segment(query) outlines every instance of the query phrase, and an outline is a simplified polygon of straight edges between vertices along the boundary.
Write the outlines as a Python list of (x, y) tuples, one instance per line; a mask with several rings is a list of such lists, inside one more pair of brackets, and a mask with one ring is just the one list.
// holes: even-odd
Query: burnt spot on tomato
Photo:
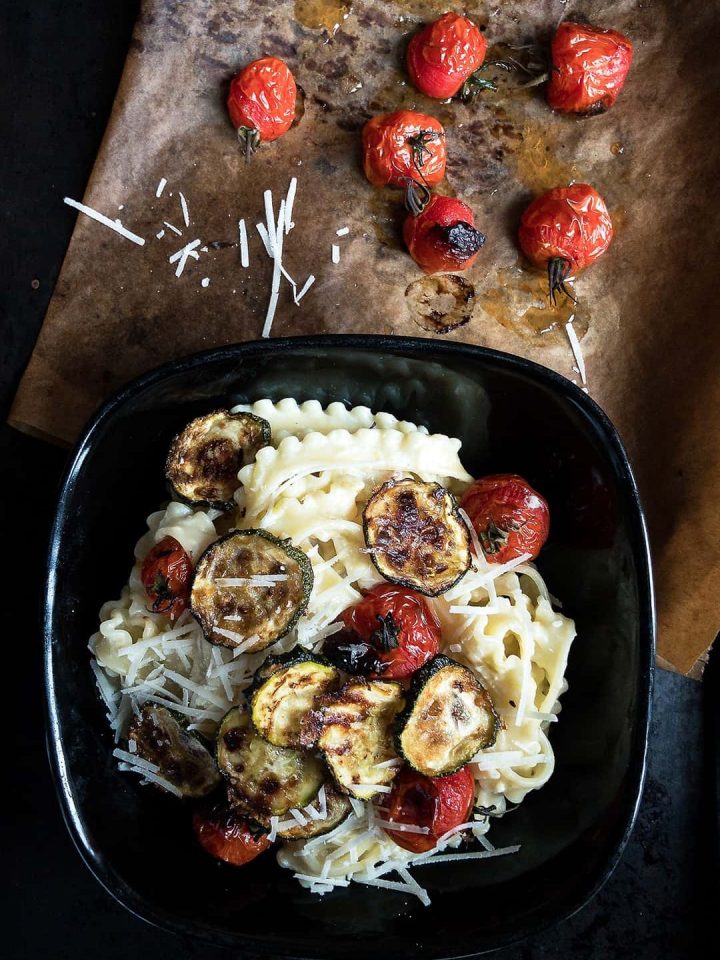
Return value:
[(419, 824), (425, 824), (432, 823), (434, 819), (437, 801), (435, 796), (423, 784), (419, 783), (405, 790), (400, 807), (400, 818), (402, 823)]
[(356, 675), (367, 675), (374, 672), (378, 672), (382, 665), (376, 647), (372, 644), (361, 639), (359, 635), (353, 631), (344, 629), (327, 638), (323, 646), (323, 654), (334, 664), (348, 673)]
[(434, 242), (440, 246), (445, 248), (450, 255), (457, 260), (459, 264), (464, 262), (474, 256), (483, 246), (486, 240), (485, 235), (468, 223), (461, 221), (449, 226), (436, 225), (431, 229), (430, 234)]

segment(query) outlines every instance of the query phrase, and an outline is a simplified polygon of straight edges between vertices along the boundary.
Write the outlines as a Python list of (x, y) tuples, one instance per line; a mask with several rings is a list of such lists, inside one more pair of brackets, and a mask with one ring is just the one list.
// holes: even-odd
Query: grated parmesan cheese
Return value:
[(314, 283), (316, 279), (314, 275), (310, 274), (305, 283), (298, 294), (296, 298), (296, 304), (298, 304), (306, 294)]
[(566, 332), (577, 366), (578, 371), (583, 385), (587, 385), (586, 371), (584, 359), (578, 338), (573, 325), (574, 314), (565, 325)]
[(190, 225), (188, 205), (185, 197), (183, 193), (179, 191), (179, 196), (180, 200), (182, 213), (185, 226), (186, 228)]
[(173, 254), (168, 259), (171, 264), (177, 261), (178, 265), (175, 274), (178, 278), (182, 273), (189, 257), (199, 260), (199, 255), (195, 250), (201, 243), (201, 239), (195, 239)]
[(270, 574), (264, 575), (260, 574), (255, 576), (245, 577), (220, 577), (213, 580), (214, 584), (220, 587), (264, 587), (271, 586), (276, 583), (287, 581), (290, 577), (286, 574)]
[(118, 219), (112, 220), (104, 215), (93, 209), (68, 197), (64, 197), (64, 203), (76, 209), (90, 218), (108, 227), (120, 235), (141, 246), (145, 244), (145, 240), (141, 237), (124, 227)]
[(249, 254), (247, 233), (245, 220), (241, 219), (238, 223), (241, 266), (245, 269), (249, 267)]
[(297, 186), (297, 177), (291, 177), (286, 199), (286, 203), (284, 215), (284, 228), (286, 235), (293, 229), (295, 225), (292, 219), (293, 208)]

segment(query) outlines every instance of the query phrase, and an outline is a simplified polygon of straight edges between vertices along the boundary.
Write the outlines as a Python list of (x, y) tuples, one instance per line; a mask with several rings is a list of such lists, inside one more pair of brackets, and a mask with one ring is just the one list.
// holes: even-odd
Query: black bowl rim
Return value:
[(517, 943), (576, 914), (598, 893), (618, 865), (637, 818), (645, 779), (655, 661), (655, 604), (649, 542), (645, 519), (632, 467), (618, 432), (603, 410), (590, 396), (564, 376), (526, 358), (466, 343), (400, 336), (331, 334), (248, 341), (200, 352), (165, 363), (129, 382), (103, 403), (86, 426), (71, 455), (61, 485), (51, 534), (47, 565), (47, 587), (43, 608), (43, 635), (48, 757), (65, 824), (84, 863), (107, 892), (132, 914), (150, 924), (179, 935), (194, 936), (216, 945), (248, 948), (262, 952), (302, 960), (291, 939), (275, 940), (271, 945), (261, 938), (237, 936), (191, 921), (149, 904), (115, 873), (85, 831), (82, 816), (74, 802), (65, 766), (52, 663), (52, 625), (57, 564), (69, 501), (79, 477), (84, 456), (99, 428), (128, 400), (166, 378), (208, 363), (263, 354), (272, 349), (273, 353), (291, 353), (299, 348), (348, 349), (374, 349), (377, 353), (410, 351), (417, 355), (459, 355), (480, 363), (529, 375), (574, 403), (593, 421), (620, 472), (621, 488), (628, 499), (631, 541), (636, 560), (640, 616), (639, 691), (637, 723), (641, 732), (641, 749), (631, 754), (628, 775), (631, 799), (625, 828), (599, 877), (559, 904), (553, 916), (533, 927), (518, 931), (475, 953), (434, 955), (434, 960), (463, 960)]

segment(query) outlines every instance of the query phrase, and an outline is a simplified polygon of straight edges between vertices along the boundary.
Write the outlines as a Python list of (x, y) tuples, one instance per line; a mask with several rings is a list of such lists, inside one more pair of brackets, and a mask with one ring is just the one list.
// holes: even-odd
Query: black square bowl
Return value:
[[(442, 958), (476, 955), (507, 944), (573, 913), (597, 891), (616, 865), (634, 820), (643, 783), (654, 653), (654, 615), (648, 543), (635, 482), (619, 437), (599, 407), (566, 379), (522, 359), (466, 345), (425, 339), (338, 336), (277, 340), (231, 346), (171, 363), (134, 382), (102, 407), (80, 441), (64, 481), (51, 543), (44, 625), (50, 756), (68, 828), (85, 862), (108, 891), (137, 916), (168, 929), (246, 951), (305, 958), (366, 958), (384, 956)], [(551, 589), (577, 623), (578, 636), (571, 651), (560, 723), (551, 732), (557, 765), (549, 783), (491, 829), (495, 845), (523, 844), (517, 855), (418, 868), (416, 874), (433, 899), (427, 908), (399, 893), (354, 885), (319, 898), (302, 889), (268, 854), (240, 870), (212, 862), (194, 843), (185, 806), (116, 771), (111, 739), (91, 672), (87, 647), (102, 601), (118, 595), (132, 564), (134, 543), (144, 530), (144, 518), (164, 499), (163, 462), (171, 436), (191, 418), (207, 409), (265, 397), (365, 404), (462, 439), (464, 464), (474, 474), (505, 471), (523, 474), (550, 500), (553, 531), (538, 564)]]

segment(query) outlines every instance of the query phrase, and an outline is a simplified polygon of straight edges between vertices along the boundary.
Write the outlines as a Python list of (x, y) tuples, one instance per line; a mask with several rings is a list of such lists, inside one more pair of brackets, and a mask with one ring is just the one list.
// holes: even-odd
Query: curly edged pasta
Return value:
[(354, 433), (341, 429), (325, 434), (311, 432), (301, 439), (291, 435), (281, 441), (277, 448), (270, 446), (260, 450), (254, 462), (241, 469), (239, 476), (242, 486), (238, 500), (249, 518), (257, 518), (269, 508), (274, 500), (284, 495), (287, 486), (309, 476), (328, 471), (333, 471), (372, 479), (381, 475), (412, 474), (424, 480), (439, 480), (447, 484), (454, 480), (466, 484), (472, 479), (459, 460), (460, 441), (440, 434), (430, 435), (415, 431), (403, 433), (394, 429), (380, 430), (361, 428)]
[(352, 433), (362, 428), (394, 429), (402, 433), (415, 432), (428, 433), (427, 428), (407, 421), (400, 421), (390, 413), (374, 413), (366, 406), (347, 407), (337, 400), (324, 407), (316, 400), (309, 400), (299, 404), (294, 398), (285, 398), (277, 402), (264, 398), (251, 404), (237, 404), (230, 412), (247, 412), (263, 418), (270, 424), (274, 445), (289, 436), (301, 438), (312, 432), (327, 434), (339, 429), (345, 429)]

